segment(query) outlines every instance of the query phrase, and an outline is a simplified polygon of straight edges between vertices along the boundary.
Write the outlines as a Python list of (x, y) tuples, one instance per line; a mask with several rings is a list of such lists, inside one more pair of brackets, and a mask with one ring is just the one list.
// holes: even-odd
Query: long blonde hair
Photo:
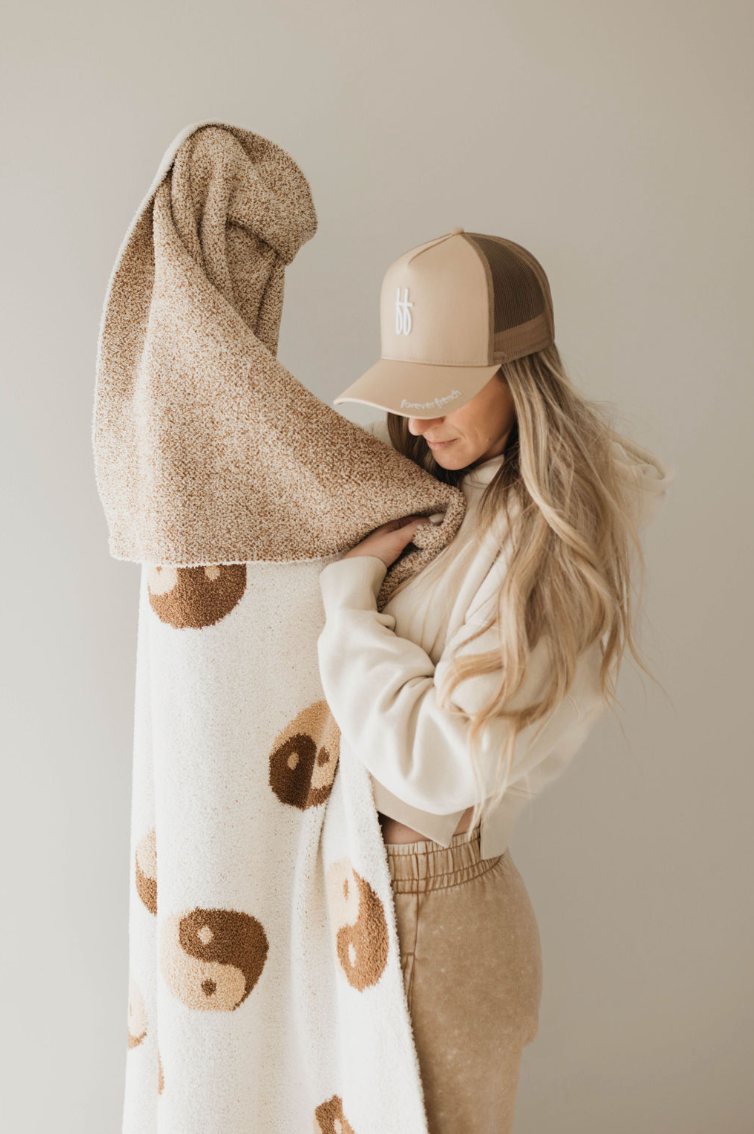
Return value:
[[(507, 441), (503, 462), (481, 496), (473, 538), (477, 544), (497, 530), (496, 522), (504, 516), (501, 538), (507, 541), (508, 565), (497, 598), (497, 609), (466, 642), (471, 642), (497, 622), (500, 648), (453, 659), (444, 693), (446, 699), (461, 681), (478, 674), (501, 672), (498, 690), (470, 720), (470, 754), (480, 791), (468, 833), (498, 804), (508, 784), (517, 734), (539, 720), (541, 728), (571, 688), (580, 655), (599, 640), (601, 649), (600, 684), (604, 701), (614, 709), (618, 671), (626, 650), (650, 677), (635, 638), (634, 617), (640, 603), (644, 579), (644, 562), (635, 515), (615, 455), (614, 443), (626, 439), (612, 428), (606, 409), (580, 393), (567, 376), (555, 344), (503, 365), (495, 377), (508, 384), (514, 402), (516, 419)], [(458, 485), (469, 469), (446, 470), (435, 461), (424, 439), (409, 433), (407, 417), (388, 413), (387, 422), (392, 446), (446, 483)], [(496, 770), (494, 795), (482, 800), (484, 788), (476, 747), (487, 723), (499, 715), (510, 720), (510, 730)], [(532, 653), (537, 646), (548, 651), (549, 680), (538, 698), (514, 704), (527, 676)]]

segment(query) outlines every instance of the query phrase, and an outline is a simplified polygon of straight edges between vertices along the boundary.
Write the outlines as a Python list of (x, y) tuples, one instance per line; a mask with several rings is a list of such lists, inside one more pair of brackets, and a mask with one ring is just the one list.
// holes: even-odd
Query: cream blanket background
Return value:
[(426, 1127), (420, 1078), (403, 986), (389, 873), (367, 771), (342, 743), (319, 682), (316, 642), (324, 621), (318, 579), (321, 568), (384, 521), (411, 513), (445, 512), (443, 523), (419, 530), (415, 545), (388, 570), (377, 601), (380, 610), (399, 580), (424, 566), (456, 533), (465, 507), (462, 492), (441, 483), (317, 399), (275, 359), (282, 308), (284, 268), (317, 229), (308, 181), (293, 160), (274, 143), (235, 126), (209, 120), (188, 126), (173, 140), (121, 245), (107, 289), (99, 336), (92, 439), (98, 488), (108, 521), (110, 554), (141, 565), (136, 681), (130, 877), (128, 1032), (123, 1134), (424, 1134)]

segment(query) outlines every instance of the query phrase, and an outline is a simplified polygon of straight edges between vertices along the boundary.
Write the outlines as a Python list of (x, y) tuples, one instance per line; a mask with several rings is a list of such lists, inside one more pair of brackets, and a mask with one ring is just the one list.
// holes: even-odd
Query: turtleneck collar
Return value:
[(504, 453), (490, 458), (469, 470), (463, 478), (462, 484), (474, 486), (483, 487), (491, 481), (504, 461)]

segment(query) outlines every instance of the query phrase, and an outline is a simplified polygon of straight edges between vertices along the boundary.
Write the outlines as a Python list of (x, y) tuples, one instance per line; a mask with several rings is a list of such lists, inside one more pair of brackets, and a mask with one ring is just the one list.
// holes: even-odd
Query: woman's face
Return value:
[[(408, 430), (415, 436), (423, 435), (437, 463), (448, 470), (462, 469), (502, 453), (515, 419), (514, 403), (509, 387), (498, 370), (478, 393), (461, 407), (441, 417), (431, 418), (408, 418)], [(449, 442), (446, 444), (433, 444), (436, 442)]]

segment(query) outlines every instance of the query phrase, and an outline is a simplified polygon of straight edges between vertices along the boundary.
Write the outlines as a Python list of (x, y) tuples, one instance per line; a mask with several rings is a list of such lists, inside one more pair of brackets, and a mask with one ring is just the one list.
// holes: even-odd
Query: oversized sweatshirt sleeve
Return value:
[[(394, 633), (395, 617), (377, 610), (376, 597), (388, 567), (378, 556), (355, 556), (330, 562), (319, 574), (326, 620), (318, 641), (319, 668), (325, 695), (337, 724), (357, 757), (388, 790), (405, 802), (427, 812), (444, 815), (475, 804), (479, 794), (469, 752), (470, 717), (498, 687), (500, 672), (467, 678), (456, 686), (447, 708), (441, 706), (439, 693), (453, 653), (480, 653), (495, 646), (496, 626), (464, 647), (465, 638), (483, 623), (479, 607), (450, 638), (436, 666), (421, 646)], [(598, 643), (582, 657), (572, 689), (543, 727), (539, 721), (517, 736), (510, 782), (533, 795), (562, 769), (582, 742), (603, 704), (598, 681), (600, 654)], [(499, 716), (483, 731), (478, 750), (484, 781), (484, 799), (492, 793), (495, 773), (510, 724)], [(524, 695), (537, 690), (545, 678), (543, 651), (534, 650)]]

